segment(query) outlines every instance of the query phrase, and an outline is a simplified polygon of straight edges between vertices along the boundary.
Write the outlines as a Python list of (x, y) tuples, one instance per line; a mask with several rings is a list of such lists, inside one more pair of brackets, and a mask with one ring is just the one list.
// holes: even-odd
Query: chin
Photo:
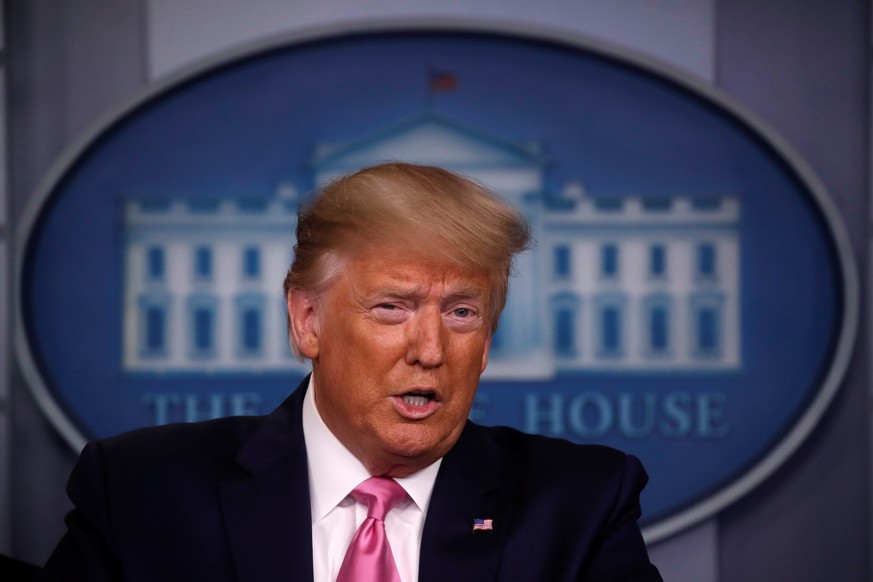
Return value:
[(395, 455), (409, 459), (422, 458), (432, 458), (431, 462), (441, 457), (450, 450), (458, 436), (450, 434), (433, 434), (417, 426), (414, 431), (406, 430), (397, 431), (385, 440), (386, 449)]
[(429, 457), (435, 453), (436, 448), (433, 444), (429, 443), (397, 442), (392, 442), (385, 448), (393, 455), (405, 458), (413, 459), (418, 458)]

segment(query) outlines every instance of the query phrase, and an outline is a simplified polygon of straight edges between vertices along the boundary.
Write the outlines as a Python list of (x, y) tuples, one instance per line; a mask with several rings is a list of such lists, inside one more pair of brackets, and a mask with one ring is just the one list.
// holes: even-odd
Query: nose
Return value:
[(411, 365), (419, 365), (426, 368), (433, 368), (441, 366), (445, 361), (444, 332), (444, 325), (441, 313), (437, 310), (423, 310), (417, 313), (408, 329), (408, 345), (406, 362)]

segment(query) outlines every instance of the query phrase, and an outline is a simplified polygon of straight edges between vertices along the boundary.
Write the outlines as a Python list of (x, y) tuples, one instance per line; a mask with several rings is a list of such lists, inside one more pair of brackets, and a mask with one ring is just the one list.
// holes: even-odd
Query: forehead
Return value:
[(403, 293), (426, 293), (435, 292), (445, 295), (459, 295), (487, 299), (491, 285), (491, 279), (488, 274), (473, 270), (443, 259), (434, 258), (396, 246), (387, 246), (383, 245), (359, 250), (340, 261), (338, 276), (357, 292), (368, 293), (392, 292)]

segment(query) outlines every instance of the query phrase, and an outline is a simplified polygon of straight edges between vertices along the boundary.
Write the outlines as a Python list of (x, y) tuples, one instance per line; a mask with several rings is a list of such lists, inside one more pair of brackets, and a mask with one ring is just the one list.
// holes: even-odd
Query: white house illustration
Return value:
[[(589, 197), (581, 183), (567, 183), (561, 193), (548, 193), (544, 186), (545, 161), (540, 144), (514, 142), (429, 111), (368, 136), (340, 143), (317, 143), (311, 165), (314, 185), (380, 161), (398, 160), (442, 166), (477, 180), (518, 206), (529, 218), (538, 245), (518, 259), (506, 308), (493, 346), (485, 379), (548, 379), (560, 373), (603, 371), (618, 373), (733, 370), (741, 367), (740, 324), (740, 206), (737, 197), (704, 195)], [(125, 206), (125, 268), (124, 369), (130, 372), (241, 373), (305, 370), (288, 352), (285, 310), (278, 290), (290, 262), (297, 203), (294, 187), (283, 186), (272, 201), (171, 199), (162, 202), (131, 200)]]
[(125, 263), (124, 308), (124, 369), (129, 372), (188, 373), (285, 371), (301, 365), (290, 355), (287, 339), (286, 311), (280, 285), (291, 260), (298, 202), (295, 189), (284, 185), (273, 200), (241, 199), (227, 200), (201, 199), (131, 200), (125, 203), (124, 216)]

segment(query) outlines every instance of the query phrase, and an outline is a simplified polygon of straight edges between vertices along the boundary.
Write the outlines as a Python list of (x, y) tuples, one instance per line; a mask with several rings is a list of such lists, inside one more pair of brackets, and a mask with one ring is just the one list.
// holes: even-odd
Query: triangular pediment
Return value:
[(542, 156), (538, 144), (514, 142), (462, 123), (434, 112), (426, 112), (415, 117), (364, 137), (340, 143), (322, 143), (317, 146), (313, 162), (318, 172), (336, 169), (353, 169), (391, 160), (441, 166), (455, 169), (467, 167), (538, 166), (542, 165)]

